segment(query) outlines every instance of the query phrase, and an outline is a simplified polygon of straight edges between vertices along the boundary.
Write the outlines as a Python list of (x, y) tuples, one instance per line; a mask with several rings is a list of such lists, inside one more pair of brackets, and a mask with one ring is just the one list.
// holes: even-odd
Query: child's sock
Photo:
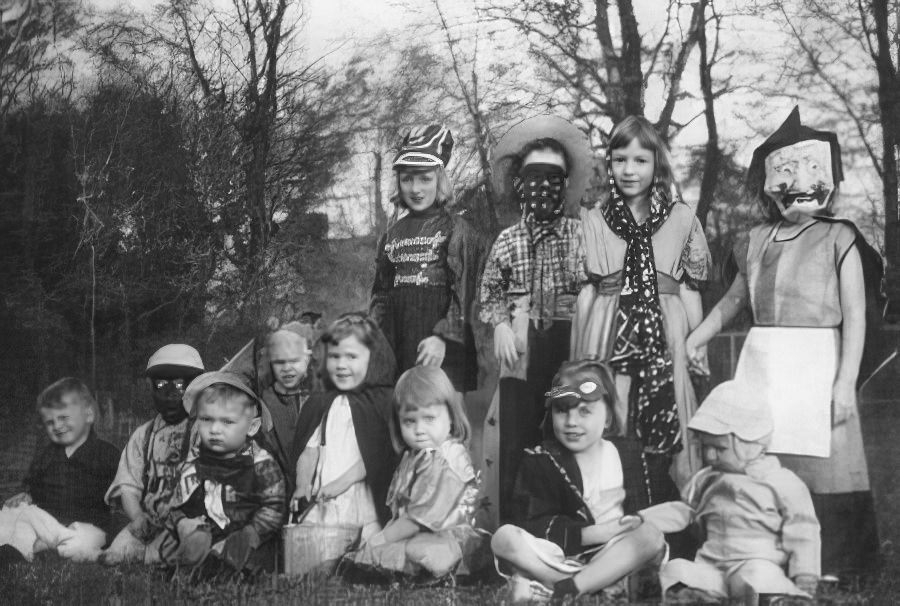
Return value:
[(574, 577), (568, 577), (555, 583), (553, 587), (553, 598), (562, 598), (566, 596), (578, 596), (579, 591), (574, 582)]

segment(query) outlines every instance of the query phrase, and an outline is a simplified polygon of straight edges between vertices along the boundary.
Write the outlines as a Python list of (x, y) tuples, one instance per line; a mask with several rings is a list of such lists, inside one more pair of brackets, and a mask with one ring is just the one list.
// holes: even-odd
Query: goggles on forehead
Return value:
[(560, 385), (545, 393), (546, 401), (546, 405), (556, 405), (572, 406), (581, 401), (596, 401), (601, 399), (605, 392), (599, 383), (591, 380), (586, 380), (577, 385)]

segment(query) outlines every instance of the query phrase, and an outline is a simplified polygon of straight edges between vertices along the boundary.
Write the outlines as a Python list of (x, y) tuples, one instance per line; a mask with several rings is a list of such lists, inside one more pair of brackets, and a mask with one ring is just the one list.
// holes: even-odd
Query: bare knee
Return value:
[(640, 554), (645, 561), (648, 561), (662, 553), (666, 546), (664, 534), (653, 524), (645, 522), (629, 533), (634, 537), (634, 541)]
[(514, 525), (508, 524), (500, 527), (493, 535), (491, 541), (491, 548), (495, 556), (505, 559), (510, 559), (514, 554), (520, 550), (524, 539), (524, 530)]

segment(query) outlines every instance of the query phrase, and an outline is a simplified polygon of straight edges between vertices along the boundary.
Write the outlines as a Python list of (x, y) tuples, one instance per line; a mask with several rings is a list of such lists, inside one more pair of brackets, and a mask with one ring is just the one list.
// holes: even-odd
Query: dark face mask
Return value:
[(155, 409), (167, 424), (174, 425), (186, 418), (188, 414), (184, 408), (182, 400), (185, 388), (191, 380), (183, 378), (168, 379), (150, 378)]
[(523, 213), (526, 217), (531, 216), (539, 223), (548, 223), (557, 219), (562, 213), (565, 187), (566, 173), (560, 166), (554, 164), (534, 163), (523, 167), (514, 182), (523, 209)]

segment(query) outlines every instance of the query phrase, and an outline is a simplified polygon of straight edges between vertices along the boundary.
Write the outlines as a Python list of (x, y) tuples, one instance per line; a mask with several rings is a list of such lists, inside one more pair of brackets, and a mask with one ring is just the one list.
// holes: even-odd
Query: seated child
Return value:
[[(122, 454), (116, 475), (106, 494), (107, 503), (120, 505), (130, 520), (129, 525), (118, 534), (100, 559), (104, 563), (110, 565), (128, 561), (156, 561), (158, 557), (158, 542), (162, 540), (162, 530), (177, 481), (179, 468), (196, 436), (182, 402), (183, 395), (188, 384), (205, 369), (197, 349), (183, 344), (170, 344), (162, 347), (149, 358), (147, 369), (156, 415), (153, 419), (137, 428), (130, 438)], [(156, 541), (150, 549), (146, 547)]]
[(638, 517), (623, 514), (634, 509), (633, 504), (643, 489), (640, 469), (624, 470), (616, 445), (604, 439), (606, 432), (614, 435), (616, 394), (612, 371), (605, 363), (594, 361), (564, 363), (553, 382), (553, 389), (547, 393), (544, 429), (552, 428), (552, 436), (540, 446), (525, 451), (516, 482), (512, 510), (515, 523), (501, 526), (493, 536), (491, 544), (500, 572), (511, 569), (511, 601), (516, 602), (589, 594), (605, 588), (662, 556), (665, 546), (664, 536), (651, 524), (641, 525)]
[(221, 371), (205, 373), (192, 382), (184, 396), (185, 410), (194, 410), (200, 442), (190, 453), (182, 468), (167, 522), (168, 532), (160, 547), (161, 558), (165, 564), (184, 566), (211, 565), (210, 557), (233, 571), (271, 569), (274, 562), (274, 540), (286, 518), (286, 486), (284, 474), (272, 454), (252, 438), (262, 427), (271, 429), (271, 418), (250, 388), (236, 374)]
[(392, 444), (402, 458), (389, 487), (387, 501), (392, 513), (391, 519), (383, 530), (370, 537), (349, 559), (358, 565), (388, 572), (398, 572), (412, 575), (423, 571), (438, 578), (452, 572), (469, 574), (482, 541), (472, 522), (478, 498), (477, 480), (466, 445), (471, 430), (458, 393), (443, 370), (435, 366), (415, 366), (402, 374), (395, 387), (394, 410), (390, 427)]
[(293, 322), (269, 334), (265, 350), (269, 361), (274, 382), (262, 392), (261, 398), (272, 416), (273, 427), (268, 436), (279, 462), (284, 469), (288, 469), (289, 451), (294, 435), (301, 408), (309, 396), (307, 373), (310, 362), (310, 352), (307, 338), (299, 332), (300, 324)]
[(88, 387), (80, 379), (65, 377), (50, 385), (37, 398), (37, 408), (50, 442), (35, 455), (24, 483), (25, 490), (7, 500), (0, 514), (0, 544), (13, 546), (29, 562), (37, 550), (56, 549), (62, 556), (95, 561), (104, 545), (112, 522), (110, 510), (103, 500), (104, 492), (115, 474), (119, 451), (113, 445), (98, 438), (93, 430), (96, 403)]
[(323, 336), (325, 377), (325, 391), (314, 393), (301, 409), (292, 449), (296, 473), (295, 489), (291, 503), (292, 510), (304, 512), (302, 521), (329, 526), (350, 526), (359, 529), (363, 541), (380, 530), (391, 517), (386, 503), (387, 491), (398, 459), (391, 445), (389, 426), (392, 410), (391, 403), (396, 364), (387, 340), (372, 320), (362, 314), (348, 313), (337, 319)]
[[(661, 568), (660, 579), (663, 592), (673, 587), (679, 598), (713, 600), (731, 597), (754, 603), (762, 593), (801, 595), (815, 593), (820, 570), (820, 531), (808, 489), (794, 473), (782, 467), (776, 457), (766, 454), (766, 447), (773, 428), (771, 413), (767, 405), (757, 401), (751, 387), (729, 380), (713, 389), (689, 423), (689, 428), (698, 433), (707, 465), (693, 476), (683, 490), (683, 501), (664, 503), (643, 510), (641, 514), (646, 522), (665, 532), (686, 528), (691, 523), (701, 524), (706, 539), (693, 561), (674, 559)], [(679, 584), (686, 587), (677, 592)]]

